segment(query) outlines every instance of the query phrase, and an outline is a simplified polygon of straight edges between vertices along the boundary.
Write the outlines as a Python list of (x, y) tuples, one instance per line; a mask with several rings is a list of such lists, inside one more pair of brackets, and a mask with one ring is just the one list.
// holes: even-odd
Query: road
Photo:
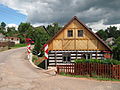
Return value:
[(101, 81), (92, 80), (81, 78), (76, 78), (61, 76), (59, 75), (53, 76), (45, 73), (45, 71), (41, 69), (36, 69), (30, 64), (28, 60), (25, 59), (26, 55), (25, 54), (25, 47), (20, 48), (16, 49), (0, 52), (0, 90), (120, 90), (120, 84), (119, 82)]

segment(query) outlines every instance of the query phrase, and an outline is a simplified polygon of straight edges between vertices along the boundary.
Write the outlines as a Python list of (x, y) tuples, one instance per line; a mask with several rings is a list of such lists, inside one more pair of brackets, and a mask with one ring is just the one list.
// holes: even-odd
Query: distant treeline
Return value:
[[(55, 35), (56, 32), (62, 28), (58, 23), (54, 23), (50, 25), (46, 26), (46, 28), (43, 26), (35, 27), (29, 23), (20, 23), (20, 25), (18, 25), (18, 28), (12, 27), (6, 27), (6, 25), (3, 21), (0, 25), (0, 33), (1, 33), (8, 37), (19, 37), (20, 39), (20, 43), (25, 43), (25, 38), (31, 38), (35, 43), (35, 45), (34, 50), (39, 51), (40, 51), (40, 48), (45, 44), (47, 40), (51, 38), (51, 37)], [(111, 49), (112, 47), (113, 53), (113, 58), (119, 60), (120, 60), (120, 53), (119, 55), (120, 51), (120, 29), (116, 29), (118, 28), (114, 26), (113, 27), (111, 26), (107, 28), (108, 29), (102, 30), (104, 29), (98, 30), (97, 35), (103, 39), (104, 41), (109, 38), (112, 37), (114, 38), (114, 42), (113, 45), (110, 45)]]

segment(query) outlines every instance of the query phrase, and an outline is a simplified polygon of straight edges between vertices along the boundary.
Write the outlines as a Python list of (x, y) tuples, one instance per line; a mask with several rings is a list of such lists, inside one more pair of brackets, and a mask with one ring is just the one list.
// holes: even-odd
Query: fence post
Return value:
[(57, 66), (57, 74), (59, 74), (59, 66)]
[(94, 63), (89, 63), (90, 69), (90, 77), (92, 77), (92, 64)]
[(114, 65), (112, 65), (112, 78), (114, 78)]

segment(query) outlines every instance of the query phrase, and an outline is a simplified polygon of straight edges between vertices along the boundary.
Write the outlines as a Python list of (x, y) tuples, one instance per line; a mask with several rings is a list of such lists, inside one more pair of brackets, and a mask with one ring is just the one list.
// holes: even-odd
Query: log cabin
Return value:
[(90, 29), (75, 16), (62, 28), (62, 29), (58, 31), (56, 35), (55, 35), (47, 42), (48, 46), (49, 53), (48, 54), (48, 62), (49, 66), (64, 65), (74, 62), (75, 59), (105, 59), (103, 50), (104, 51), (111, 51), (111, 48), (101, 39)]

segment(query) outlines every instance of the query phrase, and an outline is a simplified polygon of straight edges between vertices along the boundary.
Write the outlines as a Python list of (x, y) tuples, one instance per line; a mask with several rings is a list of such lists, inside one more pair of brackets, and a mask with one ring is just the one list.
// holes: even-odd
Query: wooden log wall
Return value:
[[(69, 63), (65, 63), (65, 62), (63, 62), (63, 54), (66, 52), (66, 53), (70, 53), (70, 56), (71, 56), (71, 63), (74, 62), (75, 59), (81, 59), (83, 57), (83, 54), (91, 54), (91, 59), (103, 59), (103, 54), (101, 53), (101, 51), (97, 51), (97, 54), (96, 54), (96, 51), (51, 51), (49, 52), (49, 57), (48, 60), (49, 60), (49, 66), (52, 66), (53, 65), (53, 66), (56, 66), (56, 65), (64, 65), (64, 64), (69, 64)], [(97, 55), (97, 56), (96, 56)], [(96, 57), (97, 57), (97, 58)]]

